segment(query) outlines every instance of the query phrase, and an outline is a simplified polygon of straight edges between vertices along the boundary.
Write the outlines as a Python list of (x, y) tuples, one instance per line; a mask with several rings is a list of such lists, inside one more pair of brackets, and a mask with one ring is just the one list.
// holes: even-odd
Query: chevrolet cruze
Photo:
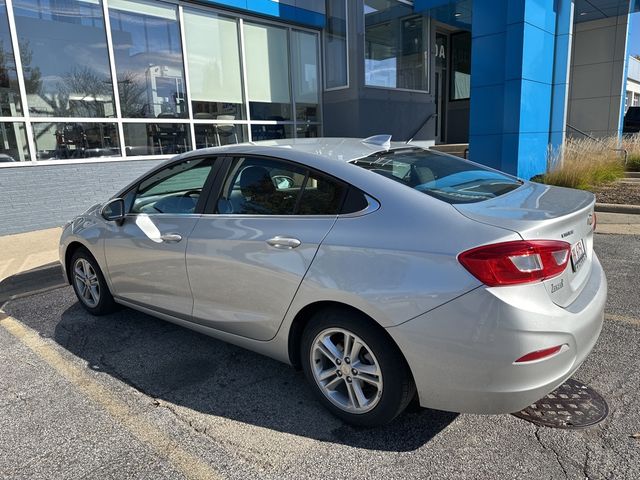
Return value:
[(591, 193), (531, 183), (461, 159), (378, 136), (363, 140), (331, 138), (272, 141), (199, 150), (178, 156), (136, 180), (105, 203), (94, 206), (65, 226), (60, 243), (60, 260), (82, 306), (94, 315), (107, 314), (122, 304), (302, 368), (320, 402), (341, 419), (359, 425), (381, 425), (394, 419), (416, 395), (421, 406), (458, 412), (501, 413), (518, 411), (546, 395), (574, 373), (594, 346), (601, 329), (607, 290), (605, 275), (593, 249), (594, 197)]

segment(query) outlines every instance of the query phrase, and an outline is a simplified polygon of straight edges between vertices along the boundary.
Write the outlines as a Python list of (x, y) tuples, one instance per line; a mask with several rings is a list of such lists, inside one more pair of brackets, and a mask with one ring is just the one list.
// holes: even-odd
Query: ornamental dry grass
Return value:
[(543, 182), (547, 184), (589, 190), (595, 187), (612, 182), (624, 176), (625, 166), (623, 153), (613, 150), (619, 148), (619, 140), (615, 138), (599, 141), (588, 139), (568, 139), (561, 151), (551, 151), (548, 156), (548, 172), (543, 177)]
[(626, 170), (630, 171), (639, 172), (640, 170), (640, 134), (636, 134), (631, 136), (625, 136), (623, 139), (623, 147), (628, 151), (628, 155), (626, 167)]

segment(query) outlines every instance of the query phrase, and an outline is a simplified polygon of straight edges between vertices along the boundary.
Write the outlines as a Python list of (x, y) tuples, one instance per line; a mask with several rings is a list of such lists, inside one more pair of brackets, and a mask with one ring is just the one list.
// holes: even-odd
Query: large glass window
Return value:
[(222, 16), (186, 9), (183, 14), (189, 75), (189, 83), (194, 119), (245, 119), (243, 101), (237, 21)]
[(328, 89), (344, 87), (348, 87), (348, 58), (347, 54), (348, 50), (347, 37), (347, 0), (327, 0), (326, 5), (326, 16), (327, 22), (324, 33), (325, 65), (325, 87)]
[(245, 23), (244, 28), (247, 77), (251, 120), (271, 120), (282, 121), (291, 119), (291, 108), (287, 33), (286, 29), (271, 26)]
[(292, 124), (251, 124), (252, 140), (254, 141), (273, 140), (277, 139), (294, 138), (294, 129)]
[(451, 35), (451, 70), (452, 70), (450, 91), (452, 100), (470, 99), (471, 50), (471, 36), (470, 31)]
[(27, 137), (24, 123), (18, 123), (4, 122), (0, 124), (0, 163), (11, 163), (21, 161), (26, 161), (30, 160), (27, 144)]
[(428, 91), (428, 20), (424, 17), (415, 15), (411, 6), (396, 0), (364, 0), (365, 22), (365, 85), (370, 86)]
[(196, 149), (241, 143), (247, 141), (246, 125), (230, 123), (211, 123), (207, 124), (195, 124)]
[(77, 117), (115, 117), (115, 111), (102, 8), (99, 0), (14, 0), (13, 6), (25, 81), (29, 111), (32, 116)]
[(32, 125), (34, 134), (38, 160), (87, 158), (111, 156), (120, 156), (120, 145), (116, 123), (75, 123), (71, 122), (59, 123), (37, 123)]
[(6, 6), (5, 0), (0, 0), (0, 115), (5, 116), (22, 116), (22, 109), (17, 78), (17, 74), (9, 28)]
[(124, 129), (125, 151), (126, 156), (157, 155), (165, 155), (178, 154), (191, 150), (191, 144), (188, 124), (180, 123), (124, 123)]
[(296, 107), (296, 119), (308, 122), (315, 122), (319, 121), (319, 83), (318, 74), (319, 70), (318, 53), (318, 35), (300, 31), (292, 31), (291, 35), (292, 65), (292, 72), (294, 91), (294, 96)]
[(176, 7), (155, 1), (109, 0), (110, 18), (120, 100), (123, 117), (168, 118), (183, 118), (188, 115), (186, 101), (182, 53)]
[[(82, 159), (100, 157), (174, 155), (193, 149), (255, 141), (316, 137), (322, 134), (320, 33), (302, 27), (242, 19), (231, 12), (220, 13), (201, 7), (167, 0), (12, 0), (12, 11), (0, 0), (0, 116), (9, 121), (0, 123), (0, 164), (18, 161)], [(325, 77), (332, 87), (347, 85), (347, 0), (327, 0), (329, 20), (327, 42), (333, 64), (333, 76)], [(24, 84), (19, 79), (14, 55), (20, 55)], [(385, 4), (391, 0), (376, 0)]]

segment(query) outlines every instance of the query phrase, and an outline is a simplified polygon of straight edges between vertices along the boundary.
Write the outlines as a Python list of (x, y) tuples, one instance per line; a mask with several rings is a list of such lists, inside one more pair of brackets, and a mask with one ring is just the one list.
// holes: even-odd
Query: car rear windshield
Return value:
[(379, 153), (351, 162), (354, 164), (381, 175), (450, 204), (479, 202), (503, 195), (519, 187), (523, 182), (494, 170), (488, 169), (468, 161), (418, 148), (408, 148)]

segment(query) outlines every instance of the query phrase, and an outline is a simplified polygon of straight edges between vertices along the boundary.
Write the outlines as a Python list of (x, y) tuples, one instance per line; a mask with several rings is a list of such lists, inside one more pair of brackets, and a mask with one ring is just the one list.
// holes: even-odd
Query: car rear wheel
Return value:
[(85, 248), (80, 248), (73, 255), (70, 263), (71, 271), (72, 285), (82, 307), (90, 313), (97, 316), (111, 313), (117, 309), (117, 305), (114, 300), (110, 292), (103, 275), (96, 261), (90, 253)]
[(415, 394), (415, 387), (405, 360), (397, 347), (378, 325), (372, 324), (371, 320), (355, 312), (336, 308), (316, 313), (307, 326), (302, 336), (301, 361), (304, 372), (319, 400), (336, 416), (351, 424), (363, 426), (375, 426), (389, 423), (404, 410)]

